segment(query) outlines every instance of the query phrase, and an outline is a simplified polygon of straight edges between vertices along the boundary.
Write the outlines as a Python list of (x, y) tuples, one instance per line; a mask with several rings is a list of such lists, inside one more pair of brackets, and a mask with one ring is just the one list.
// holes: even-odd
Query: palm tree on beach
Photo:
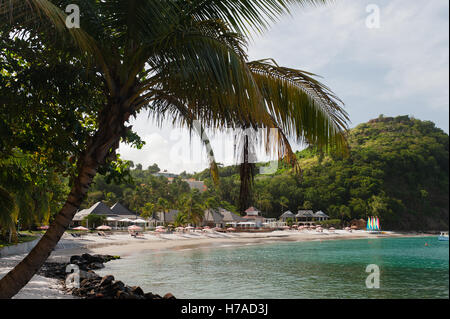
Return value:
[(200, 225), (203, 219), (205, 211), (205, 206), (201, 204), (200, 197), (197, 190), (197, 192), (189, 193), (182, 196), (179, 207), (180, 209), (180, 214), (184, 215), (187, 222), (192, 224), (198, 226)]
[[(230, 127), (249, 128), (278, 128), (280, 133), (265, 142), (267, 151), (276, 147), (279, 156), (294, 166), (297, 162), (288, 141), (288, 137), (321, 147), (345, 148), (345, 135), (348, 119), (341, 102), (330, 90), (315, 79), (313, 74), (280, 66), (272, 60), (249, 61), (246, 52), (246, 41), (251, 31), (262, 31), (275, 19), (288, 11), (288, 5), (327, 2), (323, 0), (191, 0), (167, 0), (163, 1), (143, 0), (78, 1), (70, 0), (2, 0), (0, 4), (0, 27), (8, 29), (4, 34), (21, 31), (18, 35), (39, 37), (43, 45), (54, 45), (60, 50), (86, 62), (86, 69), (102, 79), (104, 86), (101, 90), (105, 100), (98, 113), (96, 130), (89, 139), (84, 150), (77, 158), (77, 172), (72, 180), (69, 196), (48, 230), (31, 252), (11, 271), (0, 280), (0, 298), (11, 298), (29, 281), (46, 260), (67, 228), (87, 193), (90, 185), (98, 170), (108, 161), (115, 158), (119, 143), (132, 129), (125, 124), (145, 108), (157, 121), (166, 118), (191, 129), (197, 121), (204, 127), (219, 129)], [(66, 28), (64, 8), (73, 3), (80, 5), (81, 19), (80, 28)], [(217, 167), (211, 159), (212, 176), (217, 176)], [(191, 217), (198, 208), (191, 206)]]
[(161, 211), (161, 215), (162, 217), (161, 219), (163, 223), (164, 225), (166, 221), (165, 219), (165, 216), (168, 211), (169, 207), (169, 203), (166, 199), (162, 198), (159, 198), (156, 204), (156, 209)]

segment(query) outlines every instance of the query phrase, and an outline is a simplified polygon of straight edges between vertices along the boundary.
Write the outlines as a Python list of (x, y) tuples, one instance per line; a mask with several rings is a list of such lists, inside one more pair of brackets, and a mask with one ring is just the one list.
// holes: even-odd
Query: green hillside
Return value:
[[(391, 117), (380, 117), (351, 129), (349, 136), (350, 154), (345, 158), (333, 155), (321, 156), (310, 149), (296, 153), (304, 170), (301, 180), (287, 168), (279, 169), (277, 173), (271, 176), (257, 175), (254, 185), (253, 203), (269, 217), (278, 217), (283, 210), (289, 209), (293, 211), (302, 208), (322, 210), (332, 217), (347, 220), (358, 218), (364, 218), (369, 215), (379, 215), (384, 229), (423, 230), (431, 230), (448, 229), (449, 213), (449, 136), (431, 122), (418, 120), (407, 116)], [(221, 184), (217, 191), (221, 199), (237, 205), (239, 190), (239, 180), (236, 167), (220, 168)], [(200, 179), (205, 179), (211, 187), (208, 170), (195, 175)]]

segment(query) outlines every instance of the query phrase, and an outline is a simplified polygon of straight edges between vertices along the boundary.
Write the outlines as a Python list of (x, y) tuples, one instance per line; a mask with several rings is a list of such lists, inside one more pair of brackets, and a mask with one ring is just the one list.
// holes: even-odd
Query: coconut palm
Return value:
[(194, 225), (200, 225), (203, 219), (205, 207), (201, 203), (201, 201), (199, 193), (194, 191), (194, 192), (183, 195), (180, 200), (179, 207), (180, 212), (185, 218), (186, 222), (190, 223)]
[[(44, 45), (51, 45), (77, 59), (85, 59), (87, 71), (103, 80), (105, 104), (99, 110), (96, 130), (86, 143), (86, 148), (77, 159), (77, 174), (73, 177), (70, 194), (48, 230), (32, 251), (10, 272), (0, 280), (0, 298), (11, 298), (28, 282), (45, 261), (65, 231), (82, 202), (97, 171), (109, 160), (114, 159), (120, 140), (128, 134), (131, 128), (126, 126), (127, 121), (145, 108), (149, 110), (151, 116), (159, 121), (168, 118), (191, 129), (197, 121), (203, 126), (218, 129), (226, 127), (255, 128), (264, 127), (280, 129), (280, 133), (265, 140), (267, 148), (276, 147), (280, 157), (295, 165), (295, 156), (289, 146), (288, 137), (323, 147), (333, 146), (344, 147), (347, 117), (339, 100), (325, 87), (314, 79), (312, 74), (303, 71), (284, 68), (269, 60), (250, 62), (246, 54), (246, 40), (251, 31), (262, 31), (275, 19), (288, 11), (288, 4), (324, 3), (326, 0), (195, 0), (191, 1), (177, 0), (154, 1), (150, 0), (78, 0), (0, 0), (0, 19), (2, 28), (9, 27), (6, 33), (26, 37), (38, 37)], [(81, 28), (66, 29), (64, 7), (75, 3), (81, 7)], [(212, 160), (211, 167), (217, 169)]]
[(165, 221), (166, 223), (165, 216), (169, 209), (169, 203), (166, 199), (162, 198), (159, 198), (156, 204), (156, 209), (161, 211), (162, 213), (162, 221), (164, 225)]

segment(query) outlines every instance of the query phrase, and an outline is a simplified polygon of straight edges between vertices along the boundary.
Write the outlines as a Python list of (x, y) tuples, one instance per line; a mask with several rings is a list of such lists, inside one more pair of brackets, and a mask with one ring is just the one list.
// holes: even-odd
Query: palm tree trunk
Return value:
[(0, 280), (0, 299), (10, 298), (17, 294), (29, 281), (41, 267), (57, 244), (61, 237), (68, 227), (88, 191), (90, 185), (100, 165), (104, 164), (108, 158), (115, 154), (115, 151), (119, 145), (120, 138), (125, 133), (127, 129), (124, 124), (128, 119), (130, 115), (118, 104), (108, 104), (99, 115), (99, 129), (89, 142), (87, 148), (80, 157), (78, 163), (78, 175), (74, 180), (72, 188), (65, 203), (62, 208), (58, 213), (47, 231), (38, 243), (24, 259), (12, 270)]
[(249, 148), (250, 148), (248, 135), (245, 136), (243, 151), (243, 161), (240, 165), (240, 181), (239, 206), (239, 210), (242, 215), (246, 209), (250, 207), (251, 201), (252, 182), (253, 182), (255, 166), (253, 163), (249, 163), (249, 154), (250, 156)]

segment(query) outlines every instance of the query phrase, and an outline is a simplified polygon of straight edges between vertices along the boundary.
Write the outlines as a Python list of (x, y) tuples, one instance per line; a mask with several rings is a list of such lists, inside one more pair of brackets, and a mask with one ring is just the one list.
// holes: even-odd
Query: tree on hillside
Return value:
[[(0, 280), (0, 297), (9, 298), (16, 294), (31, 278), (44, 262), (63, 234), (86, 195), (95, 175), (105, 165), (115, 159), (120, 140), (129, 138), (132, 133), (126, 122), (146, 107), (153, 118), (169, 117), (176, 123), (192, 128), (198, 120), (203, 127), (223, 128), (228, 127), (275, 127), (281, 130), (274, 140), (280, 156), (293, 165), (296, 159), (289, 145), (288, 137), (325, 147), (331, 144), (339, 148), (345, 147), (345, 133), (348, 118), (336, 96), (306, 72), (281, 67), (269, 60), (252, 62), (247, 60), (244, 41), (250, 29), (261, 31), (276, 17), (287, 11), (287, 5), (293, 3), (318, 3), (316, 0), (294, 0), (204, 1), (167, 0), (163, 1), (98, 1), (78, 2), (82, 8), (81, 28), (66, 29), (64, 7), (74, 1), (24, 0), (10, 0), (0, 2), (0, 19), (2, 28), (7, 28), (4, 34), (16, 33), (31, 38), (38, 38), (42, 46), (52, 46), (77, 60), (86, 61), (84, 71), (97, 75), (103, 85), (96, 86), (104, 100), (97, 110), (94, 129), (76, 157), (76, 172), (71, 180), (71, 190), (65, 203), (47, 232), (25, 259)], [(218, 170), (215, 163), (211, 162), (212, 174)], [(249, 169), (242, 174), (250, 175)]]

